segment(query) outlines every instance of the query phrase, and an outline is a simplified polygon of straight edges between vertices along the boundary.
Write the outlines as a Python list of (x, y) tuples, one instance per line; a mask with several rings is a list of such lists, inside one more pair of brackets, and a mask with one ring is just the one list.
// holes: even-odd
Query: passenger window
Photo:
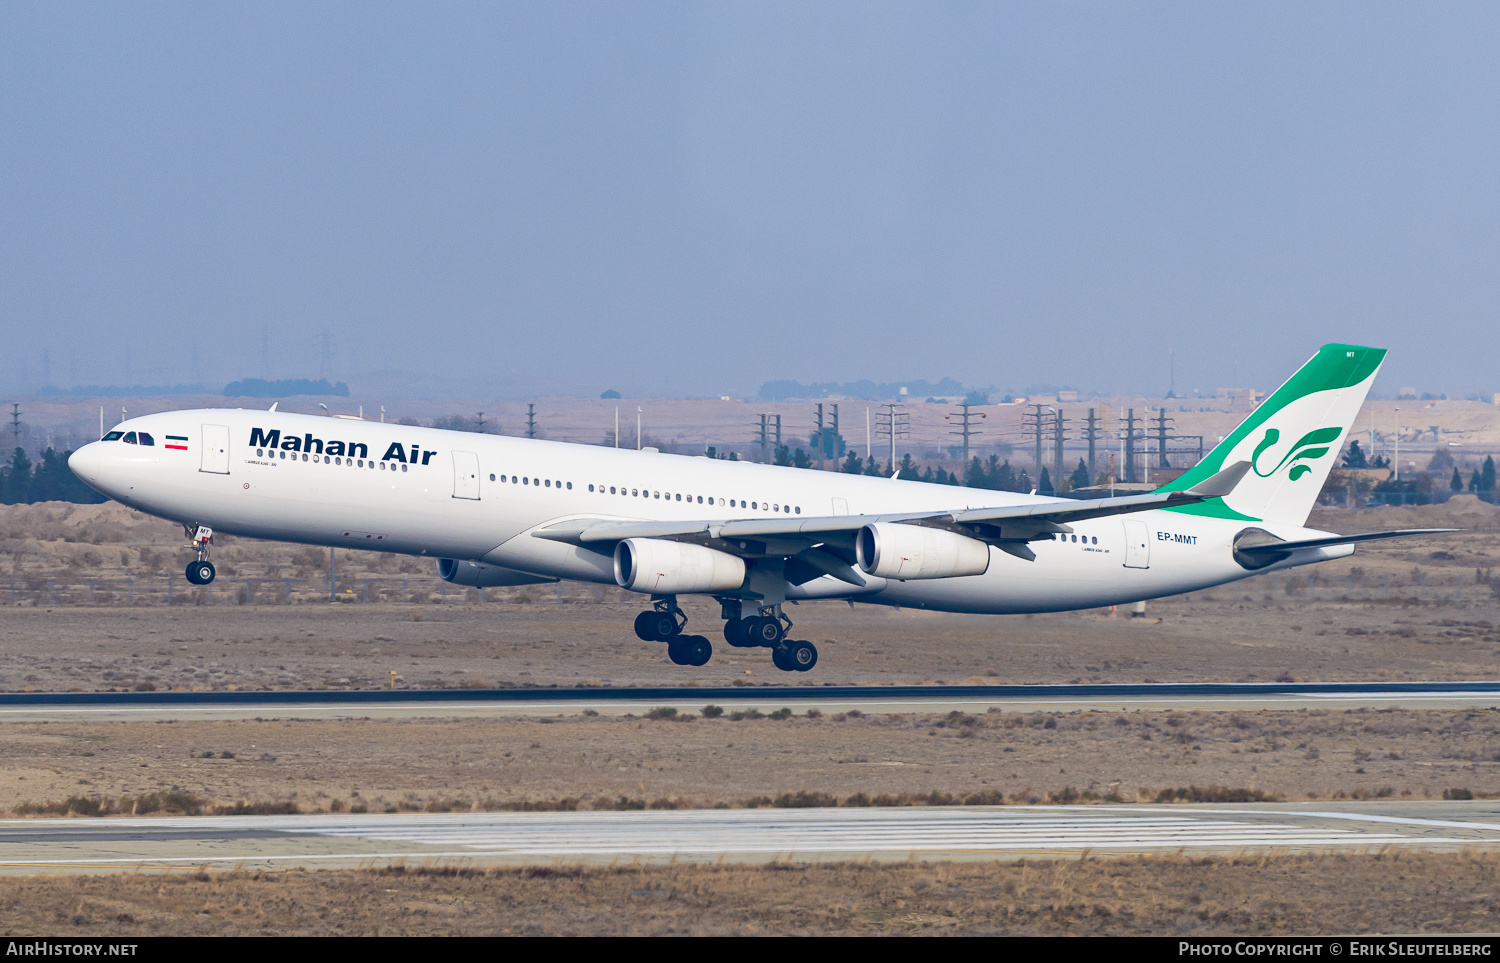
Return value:
[(610, 486), (609, 491), (610, 494), (616, 494), (616, 487), (614, 486)]
[(795, 512), (796, 514), (800, 514), (800, 506), (799, 506), (795, 508)]
[(758, 510), (758, 502), (753, 501), (751, 504), (751, 508), (754, 510)]
[(545, 487), (551, 488), (551, 481), (550, 479), (545, 481)]
[(100, 440), (108, 442), (113, 441), (118, 441), (122, 439), (123, 433), (119, 431), (111, 431)]
[(529, 485), (531, 481), (527, 478), (523, 478), (522, 481), (523, 485)]
[(572, 486), (571, 482), (568, 482), (566, 488), (567, 486), (567, 490), (571, 490)]
[(286, 458), (286, 453), (283, 451), (278, 452), (278, 457), (283, 460)]
[(126, 444), (137, 444), (137, 438), (136, 433), (132, 431), (125, 434), (123, 440)]
[(139, 432), (138, 435), (139, 443), (144, 446), (154, 446), (154, 439), (149, 433), (143, 432)]

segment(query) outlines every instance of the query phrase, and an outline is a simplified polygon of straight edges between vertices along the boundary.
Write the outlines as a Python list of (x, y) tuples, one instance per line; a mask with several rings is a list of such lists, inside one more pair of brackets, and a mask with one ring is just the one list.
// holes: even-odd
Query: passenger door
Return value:
[(832, 498), (832, 514), (835, 516), (845, 516), (849, 514), (848, 504), (846, 499), (842, 498)]
[(229, 445), (230, 433), (228, 426), (203, 424), (202, 429), (203, 448), (200, 471), (209, 473), (228, 474), (230, 470)]
[(454, 471), (454, 498), (477, 500), (480, 498), (480, 488), (479, 467), (477, 454), (471, 452), (453, 451)]
[(1145, 522), (1138, 520), (1124, 520), (1123, 524), (1126, 538), (1126, 552), (1124, 567), (1144, 569), (1149, 568), (1149, 532)]

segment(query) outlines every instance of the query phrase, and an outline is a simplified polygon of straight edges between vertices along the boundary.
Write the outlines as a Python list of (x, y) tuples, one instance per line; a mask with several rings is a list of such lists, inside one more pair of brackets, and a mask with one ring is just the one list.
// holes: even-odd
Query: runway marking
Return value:
[[(1500, 844), (1500, 821), (1447, 820), (1326, 810), (1196, 808), (1044, 807), (1021, 809), (987, 807), (937, 807), (930, 809), (685, 810), (616, 812), (407, 814), (168, 818), (131, 817), (82, 822), (76, 819), (0, 820), (0, 867), (98, 867), (348, 862), (396, 860), (471, 860), (738, 856), (758, 859), (903, 854), (931, 856), (1104, 853), (1199, 850)], [(1484, 832), (1486, 836), (1437, 836), (1308, 825), (1322, 819), (1361, 821), (1413, 829), (1454, 828)], [(52, 858), (38, 847), (58, 847), (80, 854), (77, 858)], [(244, 852), (246, 832), (256, 832), (260, 852)], [(305, 851), (321, 841), (323, 846), (349, 846), (349, 852)], [(199, 839), (170, 838), (191, 829)], [(194, 842), (210, 851), (188, 855)], [(212, 851), (220, 846), (236, 850), (231, 854)]]

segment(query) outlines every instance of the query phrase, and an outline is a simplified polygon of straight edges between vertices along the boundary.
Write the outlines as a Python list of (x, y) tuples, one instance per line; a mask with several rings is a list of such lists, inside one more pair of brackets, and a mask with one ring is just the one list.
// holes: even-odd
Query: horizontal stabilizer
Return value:
[(1251, 470), (1250, 461), (1239, 461), (1185, 490), (1187, 494), (1196, 495), (1205, 499), (1224, 496), (1230, 494), (1243, 477)]
[(1291, 541), (1275, 541), (1252, 545), (1236, 545), (1236, 552), (1252, 556), (1272, 556), (1285, 554), (1296, 550), (1325, 547), (1337, 545), (1409, 536), (1452, 533), (1462, 529), (1442, 528), (1440, 529), (1421, 529), (1399, 530), (1349, 535), (1338, 535)]

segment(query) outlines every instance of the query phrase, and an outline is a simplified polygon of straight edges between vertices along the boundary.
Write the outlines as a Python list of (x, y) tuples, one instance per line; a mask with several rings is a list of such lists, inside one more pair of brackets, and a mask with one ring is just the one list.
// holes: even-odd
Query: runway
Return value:
[(722, 687), (671, 686), (623, 688), (602, 687), (459, 690), (332, 690), (0, 693), (0, 720), (17, 721), (396, 717), (601, 714), (641, 714), (661, 705), (695, 713), (707, 704), (769, 712), (784, 706), (832, 712), (857, 710), (876, 713), (1031, 711), (1213, 710), (1393, 708), (1420, 709), (1485, 708), (1500, 706), (1500, 681), (1455, 682), (1309, 683), (1164, 683), (1094, 685), (765, 686)]
[(959, 860), (1170, 852), (1219, 853), (1250, 851), (1365, 851), (1393, 847), (1445, 850), (1500, 845), (1500, 806), (1490, 802), (1446, 803), (1265, 804), (1253, 805), (787, 809), (540, 813), (401, 814), (14, 820), (0, 821), (0, 873), (23, 874), (161, 869), (413, 866), (487, 866), (682, 860), (755, 862), (834, 859)]

